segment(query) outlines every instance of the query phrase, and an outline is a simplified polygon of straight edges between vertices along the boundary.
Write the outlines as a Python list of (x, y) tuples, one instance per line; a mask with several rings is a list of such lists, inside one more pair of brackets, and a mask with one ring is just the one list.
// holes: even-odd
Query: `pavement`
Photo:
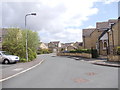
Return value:
[(102, 61), (98, 60), (100, 61), (96, 60), (97, 61), (93, 62), (93, 64), (106, 66), (116, 67), (120, 67), (120, 62), (114, 62), (106, 61)]
[(26, 72), (31, 69), (42, 63), (44, 60), (40, 58), (39, 54), (38, 57), (34, 60), (30, 62), (23, 63), (19, 63), (6, 65), (2, 65), (2, 71), (0, 73), (0, 82), (4, 81), (11, 78), (24, 72)]
[(65, 57), (71, 58), (76, 60), (87, 61), (93, 64), (98, 65), (106, 66), (115, 67), (120, 67), (120, 62), (116, 62), (108, 61), (106, 57), (105, 56), (97, 58), (92, 58), (88, 59), (90, 58), (85, 58), (72, 56), (67, 56)]

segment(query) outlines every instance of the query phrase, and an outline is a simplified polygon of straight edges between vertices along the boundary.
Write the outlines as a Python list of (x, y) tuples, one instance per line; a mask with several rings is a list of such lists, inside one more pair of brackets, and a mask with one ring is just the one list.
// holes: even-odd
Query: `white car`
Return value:
[(14, 55), (11, 55), (4, 51), (0, 51), (0, 62), (2, 62), (4, 64), (15, 63), (19, 61), (19, 57)]

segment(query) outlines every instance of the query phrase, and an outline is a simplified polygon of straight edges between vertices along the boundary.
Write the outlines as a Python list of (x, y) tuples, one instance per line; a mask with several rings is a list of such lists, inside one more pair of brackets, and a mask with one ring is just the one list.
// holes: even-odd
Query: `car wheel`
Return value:
[(3, 62), (3, 64), (9, 64), (9, 60), (7, 59), (6, 58)]

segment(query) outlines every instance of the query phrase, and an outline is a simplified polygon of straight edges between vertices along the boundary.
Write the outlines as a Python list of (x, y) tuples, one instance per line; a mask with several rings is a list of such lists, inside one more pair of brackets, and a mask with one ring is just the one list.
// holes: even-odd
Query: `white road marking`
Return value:
[(42, 63), (43, 62), (45, 61), (43, 60), (41, 61), (37, 64), (29, 68), (18, 73), (8, 77), (0, 80), (0, 82), (2, 82), (9, 79), (14, 77), (18, 75), (28, 71), (36, 67)]
[(17, 69), (13, 69), (13, 71), (19, 71), (23, 69), (24, 68), (15, 68)]

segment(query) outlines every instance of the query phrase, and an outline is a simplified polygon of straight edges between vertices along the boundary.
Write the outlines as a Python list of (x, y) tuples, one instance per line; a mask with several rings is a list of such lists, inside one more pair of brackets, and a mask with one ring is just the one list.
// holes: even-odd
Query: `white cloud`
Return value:
[[(99, 1), (103, 1), (101, 0), (37, 0), (36, 2), (33, 0), (18, 0), (19, 3), (14, 3), (18, 1), (15, 0), (16, 1), (14, 2), (9, 3), (4, 3), (3, 8), (3, 26), (10, 27), (19, 27), (24, 28), (24, 16), (28, 13), (32, 12), (36, 12), (37, 14), (37, 16), (31, 16), (27, 17), (27, 28), (38, 31), (42, 40), (48, 42), (52, 40), (59, 40), (63, 42), (80, 41), (82, 41), (82, 30), (78, 28), (67, 28), (66, 30), (66, 27), (80, 27), (83, 23), (83, 22), (88, 20), (90, 16), (97, 14), (99, 12), (98, 8), (93, 7), (95, 2)], [(109, 3), (116, 0), (103, 0), (104, 3)], [(6, 1), (5, 2), (10, 0), (3, 0)], [(15, 1), (13, 0), (11, 0), (9, 1)], [(25, 2), (22, 2), (23, 1)]]
[(106, 4), (109, 4), (113, 2), (119, 2), (120, 0), (104, 0), (102, 1)]
[(87, 28), (96, 28), (96, 26), (88, 25), (90, 26), (86, 27)]

